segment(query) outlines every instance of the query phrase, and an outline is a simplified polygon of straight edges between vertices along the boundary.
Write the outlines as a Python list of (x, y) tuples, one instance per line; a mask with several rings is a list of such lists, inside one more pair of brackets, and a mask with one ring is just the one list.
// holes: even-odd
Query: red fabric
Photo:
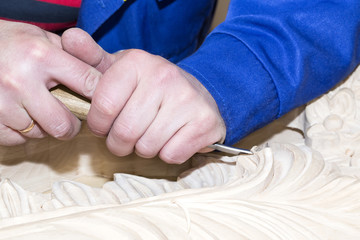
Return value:
[[(35, 25), (45, 30), (54, 32), (59, 31), (65, 30), (65, 29), (76, 26), (76, 21), (68, 22), (61, 22), (47, 23), (30, 21), (26, 21), (14, 19), (10, 19), (2, 17), (0, 17), (1, 20), (13, 21), (17, 22), (21, 22)], [(81, 4), (81, 0), (35, 0), (35, 1), (48, 3), (51, 4), (64, 6), (76, 8), (80, 8)]]
[(76, 22), (57, 23), (43, 23), (37, 22), (23, 21), (11, 19), (4, 18), (0, 17), (1, 20), (5, 20), (9, 21), (26, 23), (30, 24), (35, 25), (45, 30), (54, 32), (57, 31), (73, 27), (76, 25)]
[(81, 0), (35, 0), (37, 1), (50, 3), (55, 4), (67, 6), (73, 7), (77, 7), (79, 8), (81, 4)]

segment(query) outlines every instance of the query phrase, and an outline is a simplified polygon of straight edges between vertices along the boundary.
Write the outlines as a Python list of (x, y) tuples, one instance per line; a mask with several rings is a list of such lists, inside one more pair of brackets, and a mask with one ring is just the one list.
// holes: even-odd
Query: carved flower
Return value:
[(357, 116), (357, 106), (359, 104), (352, 89), (345, 87), (344, 88), (338, 89), (323, 96), (310, 104), (305, 108), (308, 127), (306, 131), (306, 143), (316, 150), (320, 151), (326, 160), (340, 163), (345, 166), (360, 165), (359, 155), (360, 153), (360, 129), (359, 120)]

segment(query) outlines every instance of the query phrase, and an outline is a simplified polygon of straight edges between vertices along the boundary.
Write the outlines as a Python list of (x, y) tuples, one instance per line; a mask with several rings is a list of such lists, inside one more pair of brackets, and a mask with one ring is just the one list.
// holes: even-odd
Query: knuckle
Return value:
[(88, 118), (87, 121), (87, 125), (89, 129), (94, 135), (104, 137), (108, 134), (108, 128), (107, 130), (104, 126), (103, 128), (102, 125), (95, 123)]
[(109, 144), (111, 143), (106, 142), (107, 149), (113, 154), (117, 156), (122, 156), (126, 155), (121, 152), (123, 151), (119, 151), (119, 149), (113, 144)]
[(158, 86), (166, 86), (170, 83), (175, 82), (173, 81), (179, 77), (179, 72), (178, 68), (170, 64), (163, 64), (159, 66), (158, 65), (157, 71), (155, 74), (156, 77), (154, 78)]
[(203, 130), (205, 131), (213, 128), (219, 125), (220, 125), (221, 121), (220, 119), (221, 119), (220, 115), (219, 115), (211, 109), (204, 109), (204, 107), (202, 111), (198, 111), (197, 117), (193, 123), (201, 130)]
[(165, 162), (171, 164), (180, 164), (184, 162), (183, 160), (179, 158), (179, 156), (175, 151), (171, 151), (164, 149), (159, 153), (160, 160), (161, 159)]
[(200, 118), (198, 115), (198, 118), (194, 119), (187, 124), (186, 127), (188, 131), (189, 136), (191, 136), (191, 139), (201, 136), (208, 131), (213, 127), (213, 125), (209, 119), (204, 118)]
[(91, 115), (91, 109), (87, 118), (87, 125), (89, 129), (94, 135), (104, 137), (108, 135), (111, 126), (110, 124), (112, 123), (104, 123), (103, 120), (104, 118), (93, 117), (92, 113)]
[(20, 92), (24, 92), (22, 91), (24, 84), (24, 78), (22, 78), (18, 75), (21, 73), (19, 73), (8, 72), (1, 75), (1, 85), (6, 91), (15, 92), (19, 93)]
[[(198, 122), (197, 122), (199, 126), (203, 126), (203, 128), (207, 130), (212, 128), (218, 124), (218, 120), (211, 112), (207, 112), (203, 114)], [(202, 124), (205, 122), (207, 124)]]
[(105, 95), (101, 95), (96, 98), (93, 99), (92, 104), (93, 107), (105, 118), (107, 118), (117, 116), (118, 112), (118, 106), (110, 99)]
[(135, 146), (136, 152), (137, 153), (142, 156), (145, 157), (152, 157), (156, 156), (158, 152), (155, 148), (155, 147), (147, 143), (140, 139), (136, 144)]
[(50, 54), (50, 49), (48, 45), (43, 41), (39, 39), (35, 39), (35, 40), (28, 41), (23, 47), (22, 45), (24, 52), (25, 52), (27, 57), (33, 61), (47, 63), (49, 58), (48, 58)]
[(99, 72), (92, 68), (90, 68), (85, 72), (83, 78), (81, 79), (84, 79), (83, 95), (87, 97), (92, 97), (93, 94), (101, 76), (101, 75)]
[(121, 139), (122, 142), (130, 143), (134, 142), (138, 139), (139, 135), (139, 131), (135, 128), (129, 124), (128, 124), (121, 122), (119, 123), (115, 123), (112, 130), (112, 133), (115, 139)]
[(59, 124), (54, 124), (55, 126), (49, 128), (52, 129), (52, 134), (55, 138), (59, 138), (59, 139), (63, 138), (67, 138), (71, 136), (73, 132), (73, 127), (71, 123), (67, 121), (63, 121)]
[(164, 75), (163, 76), (168, 79), (174, 79), (179, 77), (180, 73), (180, 71), (178, 67), (172, 64), (166, 63), (161, 66), (163, 67), (160, 67), (160, 71), (161, 69)]
[(125, 156), (131, 154), (133, 151), (133, 146), (131, 145), (119, 147), (119, 145), (114, 142), (107, 141), (106, 143), (108, 150), (112, 153), (117, 156)]
[(128, 62), (129, 61), (137, 62), (145, 57), (147, 54), (146, 52), (140, 49), (132, 49), (124, 51), (124, 56)]

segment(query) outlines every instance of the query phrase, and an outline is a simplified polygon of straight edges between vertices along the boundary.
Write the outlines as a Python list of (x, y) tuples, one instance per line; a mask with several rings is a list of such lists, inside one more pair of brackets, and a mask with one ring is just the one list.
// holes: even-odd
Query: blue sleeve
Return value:
[(159, 55), (173, 62), (177, 62), (195, 51), (199, 46), (208, 32), (216, 2), (216, 0), (141, 0), (136, 1), (114, 0), (98, 1), (100, 0), (82, 0), (78, 21), (78, 26), (88, 32), (97, 42), (105, 50), (112, 53), (122, 49), (129, 49), (133, 48), (142, 49), (153, 54)]
[(194, 54), (178, 63), (178, 65), (196, 77), (209, 91), (216, 101), (227, 128), (226, 144), (233, 144), (251, 132), (265, 125), (296, 107), (302, 105), (327, 91), (351, 73), (359, 62), (360, 58), (360, 0), (336, 0), (332, 1), (308, 0), (233, 0), (230, 4), (226, 20), (207, 36), (204, 43)]

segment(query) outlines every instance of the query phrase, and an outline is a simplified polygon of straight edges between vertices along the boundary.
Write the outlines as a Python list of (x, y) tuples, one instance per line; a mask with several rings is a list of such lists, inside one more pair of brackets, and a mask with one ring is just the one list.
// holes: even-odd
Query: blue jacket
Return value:
[(292, 109), (299, 106), (324, 93), (349, 75), (360, 62), (360, 0), (334, 0), (330, 1), (318, 0), (235, 0), (231, 1), (226, 20), (207, 36), (206, 35), (216, 0), (128, 0), (124, 3), (120, 0), (83, 0), (78, 25), (90, 33), (104, 49), (110, 52), (130, 48), (140, 48), (167, 58), (196, 77), (209, 91), (216, 101), (227, 128), (226, 144), (233, 144), (253, 131), (280, 117)]

